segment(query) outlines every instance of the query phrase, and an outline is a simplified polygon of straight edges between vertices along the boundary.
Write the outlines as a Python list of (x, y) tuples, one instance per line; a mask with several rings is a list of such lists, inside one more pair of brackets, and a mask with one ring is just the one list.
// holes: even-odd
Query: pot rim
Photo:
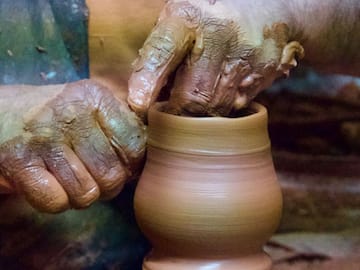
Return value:
[(205, 122), (203, 123), (209, 122), (213, 122), (211, 123), (227, 121), (231, 122), (252, 121), (257, 118), (262, 117), (267, 117), (267, 111), (266, 107), (259, 103), (255, 102), (251, 102), (248, 108), (252, 110), (248, 115), (236, 117), (211, 116), (201, 117), (183, 116), (167, 113), (161, 110), (167, 103), (167, 101), (162, 102), (157, 102), (149, 108), (149, 113), (157, 115), (161, 115), (161, 117), (170, 118), (177, 121), (185, 121), (188, 123), (194, 122), (198, 123)]
[(166, 150), (184, 153), (214, 155), (234, 155), (258, 152), (266, 150), (270, 148), (270, 142), (267, 129), (267, 110), (263, 105), (253, 102), (249, 107), (256, 112), (249, 115), (235, 118), (219, 117), (195, 117), (172, 115), (160, 110), (165, 106), (166, 102), (160, 102), (151, 107), (149, 111), (148, 126), (148, 145), (154, 147)]

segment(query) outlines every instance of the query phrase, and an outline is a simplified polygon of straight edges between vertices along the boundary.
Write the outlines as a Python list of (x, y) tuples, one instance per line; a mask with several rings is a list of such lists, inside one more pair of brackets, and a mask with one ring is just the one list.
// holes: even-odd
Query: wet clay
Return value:
[[(10, 111), (6, 112), (19, 117), (13, 117), (12, 133), (6, 133), (0, 146), (0, 173), (3, 177), (16, 192), (23, 194), (31, 205), (40, 211), (56, 213), (71, 208), (83, 208), (88, 206), (100, 197), (104, 199), (110, 199), (117, 195), (126, 181), (135, 178), (141, 168), (145, 151), (146, 135), (145, 127), (137, 116), (130, 110), (125, 102), (116, 99), (108, 89), (91, 80), (83, 80), (74, 83), (52, 86), (21, 86), (1, 87), (2, 93), (11, 92), (17, 93), (15, 101), (19, 102), (24, 100), (22, 94), (27, 98), (31, 97), (31, 91), (36, 98), (39, 92), (43, 92), (43, 98), (39, 100), (33, 99), (25, 100), (19, 111)], [(45, 95), (48, 89), (50, 94)], [(4, 94), (1, 98), (6, 99)]]
[(167, 6), (160, 15), (159, 21), (151, 33), (146, 40), (143, 46), (139, 51), (139, 55), (133, 66), (134, 71), (129, 80), (129, 95), (128, 102), (131, 107), (138, 115), (143, 116), (145, 115), (151, 104), (155, 102), (162, 88), (166, 83), (168, 78), (181, 62), (188, 51), (196, 45), (196, 28), (198, 27), (200, 15), (198, 10), (185, 1), (181, 3), (175, 3)]
[[(134, 70), (129, 82), (129, 104), (138, 114), (144, 117), (149, 107), (157, 98), (161, 89), (165, 84), (167, 89), (171, 89), (167, 112), (172, 114), (194, 116), (227, 116), (233, 111), (246, 106), (258, 93), (272, 84), (275, 79), (281, 76), (288, 76), (290, 69), (297, 65), (296, 58), (302, 58), (305, 52), (299, 43), (294, 41), (290, 42), (290, 31), (288, 25), (280, 21), (272, 23), (251, 31), (259, 31), (259, 37), (254, 33), (250, 33), (246, 26), (251, 23), (237, 11), (229, 9), (229, 5), (219, 1), (168, 1), (161, 15), (158, 23), (140, 51), (139, 56), (135, 63)], [(166, 81), (176, 69), (175, 80)]]
[(257, 104), (250, 105), (256, 113), (237, 118), (208, 117), (198, 118), (171, 115), (163, 112), (165, 104), (160, 103), (150, 109), (149, 114), (147, 161), (136, 190), (134, 203), (137, 221), (140, 227), (153, 246), (153, 250), (145, 259), (143, 269), (159, 270), (168, 269), (189, 270), (213, 269), (226, 270), (244, 269), (251, 270), (270, 270), (272, 261), (262, 251), (262, 247), (276, 229), (280, 220), (282, 201), (281, 193), (272, 162), (269, 140), (267, 133), (267, 116), (265, 108)]
[[(233, 110), (237, 110), (245, 106), (262, 90), (270, 86), (276, 78), (283, 76), (288, 77), (291, 69), (297, 66), (296, 58), (300, 59), (304, 57), (304, 50), (298, 41), (288, 42), (290, 34), (288, 26), (284, 23), (277, 22), (272, 25), (263, 27), (263, 41), (260, 46), (252, 47), (241, 40), (240, 29), (232, 20), (219, 20), (214, 27), (210, 27), (211, 31), (207, 32), (207, 28), (202, 29), (202, 33), (207, 42), (201, 56), (196, 62), (190, 60), (184, 62), (177, 72), (174, 86), (171, 92), (168, 112), (179, 115), (200, 116), (228, 116)], [(216, 36), (214, 36), (214, 28), (216, 28)]]

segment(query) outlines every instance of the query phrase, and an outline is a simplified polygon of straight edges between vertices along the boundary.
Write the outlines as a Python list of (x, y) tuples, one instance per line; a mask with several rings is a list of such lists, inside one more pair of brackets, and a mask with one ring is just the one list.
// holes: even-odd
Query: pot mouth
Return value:
[(184, 119), (188, 122), (203, 122), (210, 121), (208, 122), (225, 121), (234, 121), (234, 119), (238, 119), (239, 121), (256, 118), (258, 117), (267, 116), (267, 109), (262, 105), (256, 102), (251, 102), (249, 106), (245, 108), (241, 109), (237, 111), (233, 111), (228, 117), (218, 116), (187, 116), (177, 115), (171, 114), (166, 112), (166, 107), (168, 102), (158, 102), (153, 105), (149, 110), (152, 114), (162, 114), (162, 117), (165, 117), (177, 119), (177, 120)]
[(166, 102), (159, 102), (152, 106), (149, 111), (148, 118), (148, 145), (166, 150), (187, 153), (192, 153), (212, 155), (231, 155), (258, 152), (270, 148), (270, 143), (267, 128), (267, 110), (263, 105), (253, 102), (249, 107), (246, 113), (241, 113), (239, 117), (195, 117), (174, 115), (164, 112), (166, 106)]

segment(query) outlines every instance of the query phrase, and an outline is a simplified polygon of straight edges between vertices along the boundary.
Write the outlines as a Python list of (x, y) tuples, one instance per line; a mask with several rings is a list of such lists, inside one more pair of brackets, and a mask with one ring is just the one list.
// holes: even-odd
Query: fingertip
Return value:
[(108, 200), (113, 198), (120, 193), (123, 188), (125, 183), (129, 176), (129, 172), (127, 171), (123, 165), (119, 164), (112, 168), (102, 177), (97, 182), (100, 188), (101, 192), (101, 197), (99, 197), (103, 200)]
[(53, 200), (49, 202), (46, 204), (38, 203), (38, 201), (33, 201), (33, 202), (28, 198), (26, 198), (30, 204), (30, 205), (36, 209), (40, 212), (52, 214), (55, 214), (63, 212), (69, 209), (70, 209), (70, 205), (68, 199), (62, 196), (58, 196), (60, 197), (53, 197)]
[(238, 110), (244, 107), (245, 107), (248, 102), (248, 100), (246, 94), (241, 94), (238, 92), (237, 92), (234, 100), (233, 107), (236, 110)]
[[(129, 96), (127, 100), (129, 107), (143, 122), (145, 122), (147, 117), (147, 112), (146, 107), (141, 105), (141, 104), (134, 102), (130, 95)], [(129, 89), (129, 93), (131, 92)]]
[(55, 177), (43, 168), (39, 168), (36, 174), (32, 174), (31, 172), (27, 172), (23, 173), (23, 177), (19, 177), (18, 182), (20, 188), (30, 205), (36, 209), (41, 212), (52, 213), (57, 213), (62, 212), (70, 208), (69, 198), (68, 198), (67, 194), (60, 184), (56, 181)]
[(48, 159), (46, 162), (52, 170), (57, 179), (69, 196), (69, 200), (72, 208), (79, 209), (85, 208), (89, 206), (100, 197), (100, 190), (97, 184), (85, 166), (76, 154), (67, 146), (63, 146), (63, 161), (58, 160), (57, 164), (53, 164), (53, 160), (49, 161)]
[(118, 187), (111, 190), (112, 191), (108, 191), (106, 192), (101, 194), (100, 199), (104, 201), (107, 201), (115, 198), (122, 190), (125, 184), (123, 181), (121, 184), (117, 186)]
[(164, 83), (160, 78), (156, 78), (156, 72), (144, 69), (138, 71), (134, 71), (129, 80), (128, 85), (128, 96), (127, 101), (131, 109), (143, 120), (146, 118), (147, 112), (152, 103), (156, 101), (162, 87), (163, 87)]
[[(148, 109), (157, 99), (162, 88), (166, 85), (168, 78), (178, 67), (184, 59), (188, 52), (192, 50), (196, 37), (196, 27), (197, 25), (194, 14), (189, 18), (182, 16), (192, 14), (194, 9), (188, 6), (187, 8), (182, 8), (181, 14), (170, 16), (165, 16), (157, 25), (150, 34), (144, 44), (135, 63), (133, 72), (130, 77), (129, 82), (129, 90), (128, 102), (133, 110), (144, 120)], [(176, 7), (172, 13), (180, 7)]]
[(77, 209), (81, 209), (86, 208), (88, 207), (100, 197), (100, 191), (98, 187), (99, 186), (95, 186), (85, 193), (79, 196), (78, 197), (77, 195), (75, 200), (71, 200), (71, 204), (72, 208)]

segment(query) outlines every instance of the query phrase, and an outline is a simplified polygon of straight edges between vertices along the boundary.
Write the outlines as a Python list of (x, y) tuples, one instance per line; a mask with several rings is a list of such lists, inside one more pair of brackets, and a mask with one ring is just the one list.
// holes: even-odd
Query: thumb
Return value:
[(1, 175), (0, 176), (0, 194), (6, 194), (15, 193), (15, 190), (9, 182)]
[(195, 39), (195, 30), (187, 25), (184, 19), (179, 17), (167, 17), (159, 22), (147, 39), (139, 52), (139, 56), (134, 65), (134, 69), (129, 81), (129, 91), (128, 102), (130, 106), (140, 117), (144, 118), (148, 109), (152, 103), (156, 101), (162, 87), (166, 84), (168, 76), (173, 72), (193, 46), (193, 42)]

